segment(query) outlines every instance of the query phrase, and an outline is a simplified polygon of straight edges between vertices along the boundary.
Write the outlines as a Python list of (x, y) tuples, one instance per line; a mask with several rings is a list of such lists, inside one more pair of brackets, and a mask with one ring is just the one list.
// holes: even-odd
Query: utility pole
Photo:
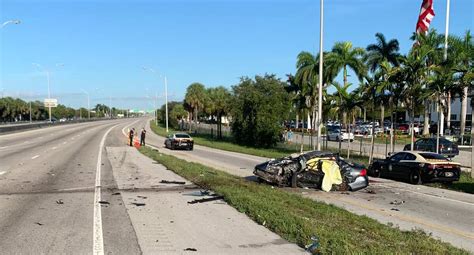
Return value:
[(167, 134), (169, 132), (168, 127), (168, 96), (167, 87), (168, 89), (167, 82), (167, 78), (165, 75), (164, 79), (165, 83), (165, 111), (166, 117), (165, 115), (166, 123), (166, 130)]

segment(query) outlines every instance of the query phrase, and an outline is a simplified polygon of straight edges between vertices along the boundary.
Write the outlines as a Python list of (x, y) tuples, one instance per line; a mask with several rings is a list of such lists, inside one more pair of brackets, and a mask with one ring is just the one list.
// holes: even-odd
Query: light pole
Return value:
[[(37, 66), (38, 69), (41, 70), (47, 74), (48, 93), (48, 99), (51, 99), (50, 86), (50, 73), (49, 69), (47, 69), (43, 68), (40, 64), (36, 63), (33, 63), (33, 65)], [(51, 105), (50, 103), (48, 107), (49, 109), (49, 122), (53, 121), (52, 120), (51, 113)], [(61, 63), (58, 63), (54, 66), (59, 67), (61, 67), (65, 65)]]
[(88, 114), (88, 118), (90, 121), (90, 96), (88, 92), (86, 90), (82, 89), (81, 90), (87, 95), (87, 100)]
[(320, 0), (320, 41), (319, 72), (319, 78), (318, 99), (318, 121), (317, 142), (317, 150), (321, 151), (321, 126), (323, 118), (322, 109), (322, 105), (323, 83), (323, 31), (324, 25), (323, 27), (324, 15), (324, 0)]
[(1, 28), (2, 28), (8, 25), (9, 24), (20, 24), (21, 22), (21, 20), (10, 20), (3, 22), (1, 26)]
[[(168, 77), (164, 76), (165, 94), (165, 114), (166, 126), (166, 130), (167, 134), (169, 132), (168, 125), (168, 103), (167, 82), (167, 78)], [(152, 68), (143, 67), (144, 70), (149, 71), (156, 74), (155, 70), (151, 69)], [(160, 77), (162, 77), (161, 74)]]

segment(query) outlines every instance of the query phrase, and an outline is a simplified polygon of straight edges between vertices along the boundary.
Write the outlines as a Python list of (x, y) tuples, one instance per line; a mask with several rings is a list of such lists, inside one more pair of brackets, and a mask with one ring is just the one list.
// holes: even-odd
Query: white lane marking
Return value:
[(398, 189), (402, 191), (409, 192), (420, 195), (425, 196), (427, 196), (444, 200), (458, 203), (462, 203), (467, 205), (474, 206), (474, 203), (467, 202), (453, 199), (448, 198), (430, 194), (414, 191), (391, 186), (387, 186), (382, 184), (378, 184), (378, 186), (384, 187), (390, 189)]
[(53, 150), (57, 149), (57, 147), (52, 147), (52, 151)]
[(0, 176), (6, 174), (8, 172), (6, 171), (1, 171), (0, 174)]
[(9, 146), (2, 146), (4, 147), (0, 147), (0, 149), (4, 149), (8, 147)]
[(36, 155), (31, 158), (32, 160), (37, 158), (41, 155)]
[(125, 132), (125, 128), (126, 128), (138, 122), (139, 121), (141, 120), (137, 120), (128, 125), (124, 126), (124, 128), (122, 130), (123, 135), (127, 137), (128, 137), (127, 133)]
[(118, 124), (108, 129), (102, 138), (100, 144), (98, 153), (98, 157), (96, 169), (95, 189), (94, 200), (93, 233), (93, 254), (104, 254), (103, 232), (102, 228), (101, 205), (98, 201), (101, 201), (101, 173), (102, 157), (102, 153), (104, 145), (106, 138), (110, 131), (118, 125)]

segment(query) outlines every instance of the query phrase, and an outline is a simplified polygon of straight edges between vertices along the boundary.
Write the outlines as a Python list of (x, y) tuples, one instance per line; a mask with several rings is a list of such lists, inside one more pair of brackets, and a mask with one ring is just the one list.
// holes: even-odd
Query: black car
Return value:
[(172, 150), (177, 149), (182, 149), (193, 150), (194, 141), (193, 140), (190, 135), (189, 135), (185, 133), (176, 133), (168, 136), (164, 143), (166, 148), (168, 148)]
[(313, 151), (296, 156), (289, 156), (282, 158), (271, 160), (255, 166), (254, 173), (261, 181), (277, 184), (279, 186), (317, 188), (321, 188), (325, 174), (321, 169), (323, 161), (333, 163), (342, 176), (342, 182), (336, 189), (343, 190), (349, 190), (354, 191), (362, 189), (368, 186), (368, 182), (367, 171), (364, 166), (343, 160), (338, 154), (329, 152)]
[[(459, 155), (459, 150), (457, 144), (454, 143), (444, 138), (439, 138), (439, 149), (438, 153), (446, 156), (451, 158), (457, 155)], [(415, 151), (419, 151), (436, 152), (436, 138), (422, 138), (417, 140), (414, 144), (414, 149)], [(409, 151), (412, 145), (408, 144), (404, 146), (404, 151)]]
[(460, 164), (451, 161), (442, 155), (429, 152), (424, 152), (402, 151), (394, 154), (384, 160), (375, 160), (369, 168), (369, 175), (376, 177), (384, 177), (407, 180), (413, 184), (420, 184), (423, 182), (432, 182), (437, 181), (449, 183), (459, 180), (461, 171)]

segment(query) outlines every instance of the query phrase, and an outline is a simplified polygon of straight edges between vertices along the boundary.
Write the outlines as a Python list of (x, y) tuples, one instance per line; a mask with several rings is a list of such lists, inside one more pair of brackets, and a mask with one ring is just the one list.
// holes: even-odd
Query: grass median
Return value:
[[(255, 148), (246, 146), (242, 146), (234, 143), (229, 139), (220, 141), (213, 138), (209, 135), (202, 134), (192, 135), (196, 144), (212, 148), (229, 151), (241, 153), (270, 158), (277, 158), (286, 156), (290, 154), (299, 152), (299, 145), (295, 145), (281, 144), (274, 148), (269, 149), (261, 148)], [(431, 183), (425, 184), (428, 186), (473, 194), (474, 194), (474, 179), (470, 177), (469, 173), (463, 172), (459, 181), (451, 184)], [(368, 166), (369, 157), (365, 156), (361, 156), (358, 152), (351, 151), (351, 161)], [(150, 124), (151, 129), (158, 135), (166, 137), (167, 134), (165, 128), (159, 125), (157, 126), (153, 120)], [(341, 151), (342, 156), (346, 155), (347, 151), (344, 144)], [(328, 151), (337, 152), (337, 149), (333, 148), (329, 148)], [(311, 149), (308, 145), (303, 148), (306, 151)], [(180, 132), (182, 131), (170, 129), (171, 132)]]
[(274, 188), (269, 185), (255, 183), (197, 163), (191, 163), (146, 147), (141, 147), (140, 152), (156, 161), (181, 176), (204, 188), (212, 190), (218, 194), (223, 196), (226, 202), (258, 223), (266, 227), (289, 241), (297, 244), (302, 247), (312, 242), (310, 238), (315, 235), (319, 240), (320, 247), (318, 251), (324, 254), (330, 253), (339, 254), (357, 253), (384, 254), (390, 253), (410, 254), (468, 254), (468, 253), (449, 244), (433, 238), (421, 231), (403, 231), (380, 223), (367, 217), (354, 214), (338, 207), (314, 201), (278, 188)]

